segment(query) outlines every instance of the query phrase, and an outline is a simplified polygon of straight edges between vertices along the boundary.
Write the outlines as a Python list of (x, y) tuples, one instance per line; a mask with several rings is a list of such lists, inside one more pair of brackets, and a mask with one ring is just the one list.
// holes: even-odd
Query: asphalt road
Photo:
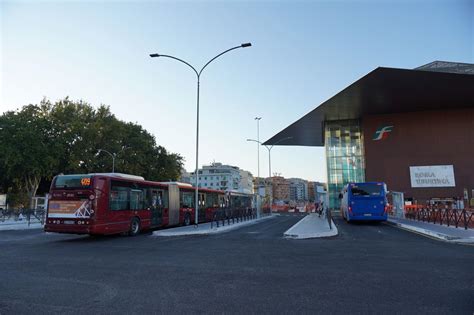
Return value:
[(209, 236), (158, 238), (145, 234), (134, 237), (115, 236), (99, 237), (47, 234), (38, 231), (0, 231), (0, 314), (45, 313), (101, 314), (186, 313), (438, 313), (474, 314), (474, 247), (450, 244), (430, 239), (383, 224), (349, 224), (336, 219), (340, 235), (327, 239), (298, 240), (284, 239), (282, 234), (302, 217), (292, 215), (280, 217), (226, 233)]

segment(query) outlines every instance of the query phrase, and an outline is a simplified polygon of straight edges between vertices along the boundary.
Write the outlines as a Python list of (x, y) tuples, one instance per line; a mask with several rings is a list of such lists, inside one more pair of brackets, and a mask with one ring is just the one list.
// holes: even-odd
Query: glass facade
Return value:
[(359, 120), (343, 120), (341, 121), (325, 121), (325, 142), (327, 165), (328, 186), (329, 198), (329, 207), (333, 209), (339, 209), (340, 206), (339, 195), (344, 185), (350, 182), (365, 182), (365, 167), (363, 141), (363, 135), (360, 126)]

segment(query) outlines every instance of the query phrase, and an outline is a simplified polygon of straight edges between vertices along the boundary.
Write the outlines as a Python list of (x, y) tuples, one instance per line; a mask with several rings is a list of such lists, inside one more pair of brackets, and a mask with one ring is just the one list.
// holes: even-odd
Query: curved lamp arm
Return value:
[(114, 158), (115, 156), (115, 154), (113, 154), (110, 152), (104, 149), (98, 149), (99, 154), (101, 151), (102, 153), (102, 151), (107, 153)]
[(213, 61), (222, 55), (230, 51), (240, 48), (250, 47), (252, 43), (244, 43), (240, 45), (233, 47), (222, 52), (211, 59), (203, 66), (199, 72), (189, 63), (182, 59), (169, 55), (160, 54), (156, 53), (150, 54), (150, 57), (165, 57), (173, 59), (183, 63), (190, 67), (195, 73), (199, 79), (201, 74), (206, 67)]
[(250, 47), (251, 45), (251, 43), (243, 43), (243, 44), (231, 48), (226, 50), (219, 54), (214, 57), (210, 60), (203, 66), (199, 72), (198, 76), (200, 76), (203, 70), (213, 61), (222, 55), (230, 51), (240, 48)]
[(270, 146), (266, 145), (261, 142), (257, 140), (251, 139), (245, 139), (248, 141), (255, 142), (260, 143), (258, 144), (265, 146), (270, 152), (272, 148), (279, 143), (280, 143), (286, 140), (292, 139), (294, 137), (286, 137), (284, 138), (283, 138), (279, 140), (272, 145)]
[(200, 73), (198, 73), (196, 69), (189, 63), (179, 58), (169, 55), (160, 54), (154, 53), (156, 54), (150, 54), (150, 57), (165, 57), (173, 59), (181, 62), (185, 64), (191, 68), (196, 74), (199, 78)]
[(270, 151), (273, 147), (273, 146), (277, 145), (277, 144), (282, 142), (286, 140), (292, 139), (294, 137), (286, 137), (284, 138), (283, 138), (274, 143), (270, 148)]

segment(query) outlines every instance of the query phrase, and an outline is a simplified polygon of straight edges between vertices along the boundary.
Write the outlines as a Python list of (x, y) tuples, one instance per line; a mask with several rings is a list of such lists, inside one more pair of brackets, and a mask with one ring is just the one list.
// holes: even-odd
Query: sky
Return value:
[[(352, 83), (379, 66), (410, 69), (437, 60), (474, 63), (474, 1), (167, 1), (0, 1), (0, 112), (17, 109), (26, 104), (38, 104), (44, 97), (54, 102), (67, 96), (73, 100), (83, 100), (95, 107), (105, 103), (119, 119), (140, 124), (156, 137), (157, 143), (185, 157), (185, 167), (189, 172), (195, 168), (196, 114), (196, 75), (184, 64), (168, 58), (149, 58), (150, 52), (176, 56), (200, 69), (207, 61), (226, 49), (248, 42), (252, 42), (252, 47), (233, 50), (213, 61), (201, 75), (199, 165), (207, 165), (214, 161), (238, 166), (257, 175), (257, 145), (245, 139), (257, 139), (256, 116), (260, 117), (260, 141), (265, 141)], [(272, 173), (326, 182), (325, 152), (323, 147), (275, 146), (271, 154)], [(268, 150), (260, 147), (260, 176), (268, 176)]]

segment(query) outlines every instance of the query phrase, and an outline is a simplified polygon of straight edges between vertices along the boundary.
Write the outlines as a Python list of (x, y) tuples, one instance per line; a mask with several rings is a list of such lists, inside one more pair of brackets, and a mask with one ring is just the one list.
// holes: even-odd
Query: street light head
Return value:
[(155, 57), (159, 57), (161, 56), (157, 53), (153, 53), (155, 54), (150, 54), (150, 57), (153, 57), (151, 58)]
[(241, 45), (242, 48), (253, 46), (252, 45), (251, 43), (244, 43), (242, 44)]
[(261, 117), (256, 117), (253, 119), (257, 120), (261, 120), (263, 118)]

